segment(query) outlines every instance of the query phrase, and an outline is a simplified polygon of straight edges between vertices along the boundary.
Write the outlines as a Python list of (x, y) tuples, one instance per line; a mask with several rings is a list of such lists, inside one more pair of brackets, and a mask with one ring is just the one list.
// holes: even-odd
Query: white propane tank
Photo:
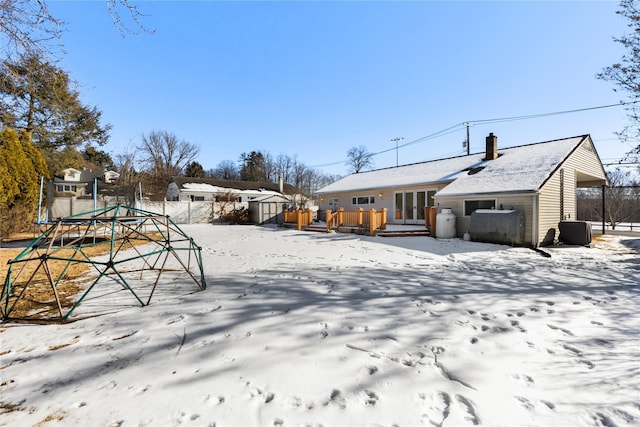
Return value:
[(455, 237), (456, 233), (456, 219), (455, 215), (450, 208), (442, 208), (440, 213), (437, 214), (436, 219), (436, 237), (439, 238), (446, 239)]

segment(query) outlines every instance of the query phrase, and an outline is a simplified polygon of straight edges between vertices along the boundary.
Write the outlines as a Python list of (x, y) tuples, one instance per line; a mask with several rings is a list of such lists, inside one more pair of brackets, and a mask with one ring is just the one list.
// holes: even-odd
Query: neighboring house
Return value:
[(387, 222), (391, 224), (424, 224), (424, 207), (451, 208), (456, 216), (456, 232), (459, 237), (469, 229), (471, 213), (477, 209), (518, 209), (525, 213), (525, 243), (535, 246), (551, 243), (558, 234), (558, 222), (562, 220), (577, 220), (576, 188), (602, 186), (608, 184), (604, 168), (589, 135), (585, 135), (498, 150), (497, 137), (491, 133), (486, 139), (486, 152), (482, 153), (388, 168), (352, 174), (319, 190), (321, 208), (334, 210), (340, 207), (350, 210), (360, 207), (365, 208), (388, 209)]
[(105, 183), (111, 184), (115, 182), (120, 176), (121, 175), (117, 172), (112, 170), (107, 170), (103, 173), (102, 177)]
[[(295, 193), (294, 187), (288, 184), (280, 185), (275, 183), (246, 181), (224, 180), (209, 178), (173, 177), (167, 188), (166, 199), (170, 201), (231, 201), (243, 203), (266, 196), (275, 196), (286, 195)], [(229, 197), (233, 197), (235, 200), (225, 200)]]
[(110, 184), (119, 177), (118, 173), (110, 170), (104, 171), (95, 171), (88, 169), (79, 170), (74, 168), (68, 168), (63, 170), (62, 176), (56, 176), (53, 180), (54, 190), (58, 195), (65, 194), (69, 196), (81, 197), (93, 194), (93, 186), (97, 179), (99, 184), (105, 183)]
[(82, 171), (74, 168), (68, 168), (63, 171), (63, 175), (54, 177), (53, 182), (56, 193), (64, 193), (75, 196), (81, 196), (87, 194), (87, 183), (82, 181)]

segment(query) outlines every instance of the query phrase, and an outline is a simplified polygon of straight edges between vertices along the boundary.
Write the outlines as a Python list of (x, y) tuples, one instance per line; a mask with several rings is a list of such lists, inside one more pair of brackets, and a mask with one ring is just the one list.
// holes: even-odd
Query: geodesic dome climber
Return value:
[(114, 304), (121, 307), (123, 295), (131, 295), (142, 307), (149, 304), (154, 293), (181, 293), (192, 280), (200, 291), (206, 288), (202, 263), (201, 248), (168, 217), (127, 206), (115, 205), (58, 219), (48, 224), (46, 230), (10, 262), (0, 297), (0, 309), (4, 319), (66, 320), (82, 305), (89, 305), (101, 311)]

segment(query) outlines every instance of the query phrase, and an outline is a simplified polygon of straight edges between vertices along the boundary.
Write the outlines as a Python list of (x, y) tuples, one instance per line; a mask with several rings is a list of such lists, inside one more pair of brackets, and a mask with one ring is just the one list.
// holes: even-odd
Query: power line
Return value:
[[(460, 122), (432, 134), (398, 145), (396, 142), (396, 146), (370, 154), (369, 158), (412, 145), (463, 130), (461, 126), (467, 126), (467, 130), (470, 124), (481, 124), (500, 123), (504, 122), (526, 120), (545, 117), (583, 112), (601, 109), (617, 107), (640, 103), (640, 99), (634, 101), (622, 102), (614, 104), (610, 104), (599, 106), (568, 110), (527, 115), (477, 120), (471, 120)], [(311, 166), (316, 168), (321, 167), (333, 166), (347, 163), (344, 161), (338, 161), (329, 163)]]
[(639, 103), (640, 99), (635, 101), (623, 102), (615, 104), (611, 104), (600, 106), (553, 112), (545, 113), (541, 113), (529, 115), (508, 117), (494, 119), (474, 120), (468, 122), (470, 123), (480, 124), (497, 123), (531, 119), (551, 116), (582, 112), (628, 105)]

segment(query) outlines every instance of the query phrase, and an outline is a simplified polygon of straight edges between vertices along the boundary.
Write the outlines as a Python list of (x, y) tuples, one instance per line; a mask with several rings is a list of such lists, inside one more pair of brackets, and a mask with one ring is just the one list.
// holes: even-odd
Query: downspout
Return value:
[(602, 235), (606, 234), (606, 230), (605, 225), (606, 227), (605, 214), (606, 205), (605, 200), (605, 190), (606, 186), (604, 183), (602, 186)]
[(534, 248), (538, 248), (538, 203), (539, 193), (536, 192), (533, 197), (532, 221), (532, 244)]

